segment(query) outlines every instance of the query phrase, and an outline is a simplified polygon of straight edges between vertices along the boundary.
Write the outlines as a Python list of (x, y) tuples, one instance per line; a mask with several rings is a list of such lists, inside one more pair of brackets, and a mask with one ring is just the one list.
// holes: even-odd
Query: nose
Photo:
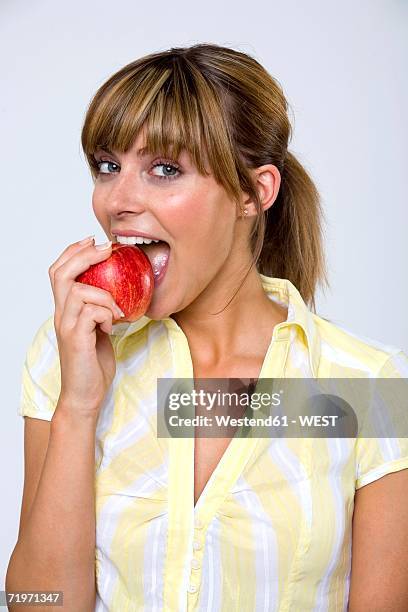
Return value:
[(140, 214), (146, 210), (146, 194), (142, 182), (138, 177), (136, 172), (124, 171), (122, 169), (111, 183), (111, 189), (106, 200), (107, 213), (113, 217), (128, 214)]

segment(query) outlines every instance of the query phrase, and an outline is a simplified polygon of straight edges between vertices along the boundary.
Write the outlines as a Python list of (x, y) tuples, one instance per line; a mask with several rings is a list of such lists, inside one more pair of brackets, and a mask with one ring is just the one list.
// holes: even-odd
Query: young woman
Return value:
[[(156, 394), (158, 378), (323, 378), (408, 377), (408, 358), (398, 347), (388, 346), (358, 336), (316, 315), (314, 299), (317, 284), (327, 285), (321, 230), (322, 212), (317, 191), (310, 177), (288, 148), (291, 131), (285, 97), (279, 85), (254, 58), (232, 49), (208, 43), (151, 54), (124, 67), (99, 88), (87, 111), (81, 141), (94, 178), (93, 211), (110, 242), (95, 247), (92, 237), (67, 246), (49, 269), (56, 310), (37, 331), (24, 364), (20, 414), (25, 416), (25, 480), (18, 540), (8, 567), (7, 590), (63, 590), (64, 609), (75, 611), (201, 610), (303, 612), (309, 610), (408, 611), (408, 440), (395, 439), (388, 445), (375, 438), (161, 438), (156, 431)], [(142, 245), (156, 272), (153, 300), (146, 315), (134, 322), (124, 321), (109, 292), (74, 281), (79, 273), (111, 256), (111, 240), (135, 242), (134, 236), (160, 241)]]

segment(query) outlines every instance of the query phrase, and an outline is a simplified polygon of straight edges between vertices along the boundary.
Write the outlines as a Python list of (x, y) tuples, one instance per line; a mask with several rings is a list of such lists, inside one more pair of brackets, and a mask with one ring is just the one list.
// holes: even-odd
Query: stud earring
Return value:
[(244, 207), (242, 210), (242, 214), (245, 216), (249, 215), (248, 214), (248, 210), (247, 207)]

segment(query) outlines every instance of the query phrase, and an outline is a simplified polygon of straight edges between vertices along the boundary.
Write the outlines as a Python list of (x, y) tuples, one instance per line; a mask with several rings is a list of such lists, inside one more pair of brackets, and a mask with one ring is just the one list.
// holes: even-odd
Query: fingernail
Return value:
[(94, 240), (95, 235), (92, 235), (79, 241), (80, 246), (81, 245), (85, 244), (91, 241), (92, 240)]
[(98, 250), (103, 250), (107, 249), (112, 245), (112, 241), (109, 241), (102, 244), (96, 245), (95, 244), (95, 248)]
[(117, 311), (120, 317), (122, 318), (126, 316), (125, 314), (120, 308), (115, 301), (115, 304), (114, 304)]

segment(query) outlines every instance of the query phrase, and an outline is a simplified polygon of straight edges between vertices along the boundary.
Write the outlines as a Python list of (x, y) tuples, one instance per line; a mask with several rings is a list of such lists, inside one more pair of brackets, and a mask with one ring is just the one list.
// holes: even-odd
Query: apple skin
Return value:
[(125, 318), (114, 319), (114, 322), (135, 321), (142, 317), (148, 309), (152, 298), (154, 287), (154, 275), (149, 259), (141, 249), (134, 245), (125, 245), (118, 243), (112, 243), (112, 255), (102, 262), (92, 265), (75, 279), (78, 282), (98, 287), (110, 292), (115, 301), (125, 314)]

